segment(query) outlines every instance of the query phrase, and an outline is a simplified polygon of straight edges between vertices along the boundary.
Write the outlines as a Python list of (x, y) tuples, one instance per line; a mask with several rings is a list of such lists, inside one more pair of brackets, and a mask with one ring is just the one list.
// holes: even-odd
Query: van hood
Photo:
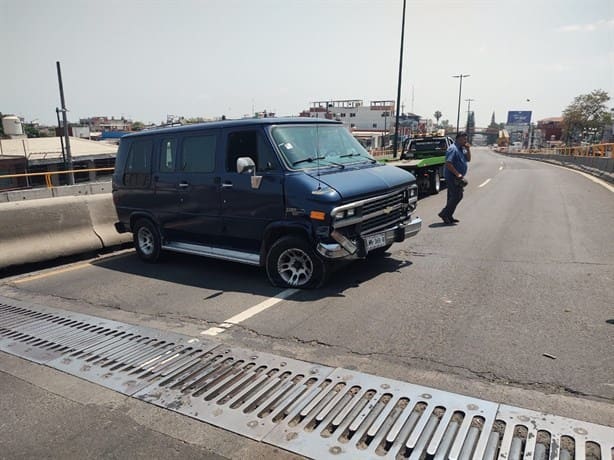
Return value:
[[(415, 177), (410, 173), (397, 167), (386, 165), (379, 165), (367, 168), (338, 170), (320, 175), (319, 180), (323, 183), (336, 190), (343, 200), (347, 200), (379, 193), (409, 184), (415, 181)], [(312, 175), (312, 177), (317, 178), (317, 176)]]

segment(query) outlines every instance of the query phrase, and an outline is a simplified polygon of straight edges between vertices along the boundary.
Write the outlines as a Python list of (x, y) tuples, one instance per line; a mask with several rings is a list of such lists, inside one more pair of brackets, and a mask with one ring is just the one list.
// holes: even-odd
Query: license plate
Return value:
[(365, 237), (366, 242), (366, 246), (367, 252), (377, 248), (382, 247), (386, 245), (386, 238), (385, 233), (380, 233), (372, 235)]

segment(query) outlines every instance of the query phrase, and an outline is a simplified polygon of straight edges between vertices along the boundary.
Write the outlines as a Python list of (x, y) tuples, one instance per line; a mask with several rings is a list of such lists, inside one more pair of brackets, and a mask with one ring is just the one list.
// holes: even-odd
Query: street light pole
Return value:
[[(65, 153), (64, 142), (62, 133), (61, 132), (59, 138), (60, 140), (62, 154), (64, 169), (69, 169), (67, 166), (66, 156)], [(58, 126), (58, 130), (60, 130), (61, 126), (59, 114), (61, 111), (60, 109), (56, 107), (56, 113)]]
[(460, 79), (459, 88), (458, 107), (457, 112), (457, 117), (456, 132), (458, 135), (459, 131), (460, 109), (461, 100), (462, 86), (462, 82), (463, 78), (466, 78), (470, 76), (470, 74), (461, 74), (452, 76), (454, 78), (458, 78)]
[(69, 137), (67, 117), (67, 111), (65, 103), (62, 79), (61, 73), (60, 62), (56, 60), (56, 64), (58, 79), (61, 102), (63, 119), (65, 144), (66, 157), (68, 165), (70, 171), (68, 174), (68, 181), (69, 185), (75, 185), (75, 180), (74, 173), (72, 172), (73, 166)]
[(399, 130), (399, 124), (401, 97), (401, 86), (402, 74), (403, 56), (404, 36), (405, 20), (406, 4), (406, 0), (403, 0), (402, 23), (401, 35), (399, 68), (398, 79), (397, 96), (396, 107), (395, 128), (394, 141), (393, 154), (393, 158), (397, 157), (398, 140)]

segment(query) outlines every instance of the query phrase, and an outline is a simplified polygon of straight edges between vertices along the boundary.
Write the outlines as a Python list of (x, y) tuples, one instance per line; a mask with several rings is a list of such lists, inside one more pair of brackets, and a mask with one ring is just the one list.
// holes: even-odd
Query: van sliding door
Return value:
[(192, 134), (187, 132), (181, 138), (180, 143), (179, 168), (177, 189), (180, 217), (174, 224), (173, 232), (179, 240), (207, 244), (215, 244), (221, 230), (220, 213), (220, 199), (219, 186), (216, 180), (217, 152), (219, 130), (208, 130)]

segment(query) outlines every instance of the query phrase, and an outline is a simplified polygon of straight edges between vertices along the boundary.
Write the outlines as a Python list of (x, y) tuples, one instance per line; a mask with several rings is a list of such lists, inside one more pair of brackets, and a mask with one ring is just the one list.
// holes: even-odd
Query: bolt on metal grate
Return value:
[(315, 458), (367, 458), (429, 460), (453, 459), (458, 460), (614, 460), (614, 428), (559, 417), (375, 376), (223, 345), (207, 340), (40, 306), (0, 297), (0, 350), (43, 364), (151, 403), (305, 456)]

